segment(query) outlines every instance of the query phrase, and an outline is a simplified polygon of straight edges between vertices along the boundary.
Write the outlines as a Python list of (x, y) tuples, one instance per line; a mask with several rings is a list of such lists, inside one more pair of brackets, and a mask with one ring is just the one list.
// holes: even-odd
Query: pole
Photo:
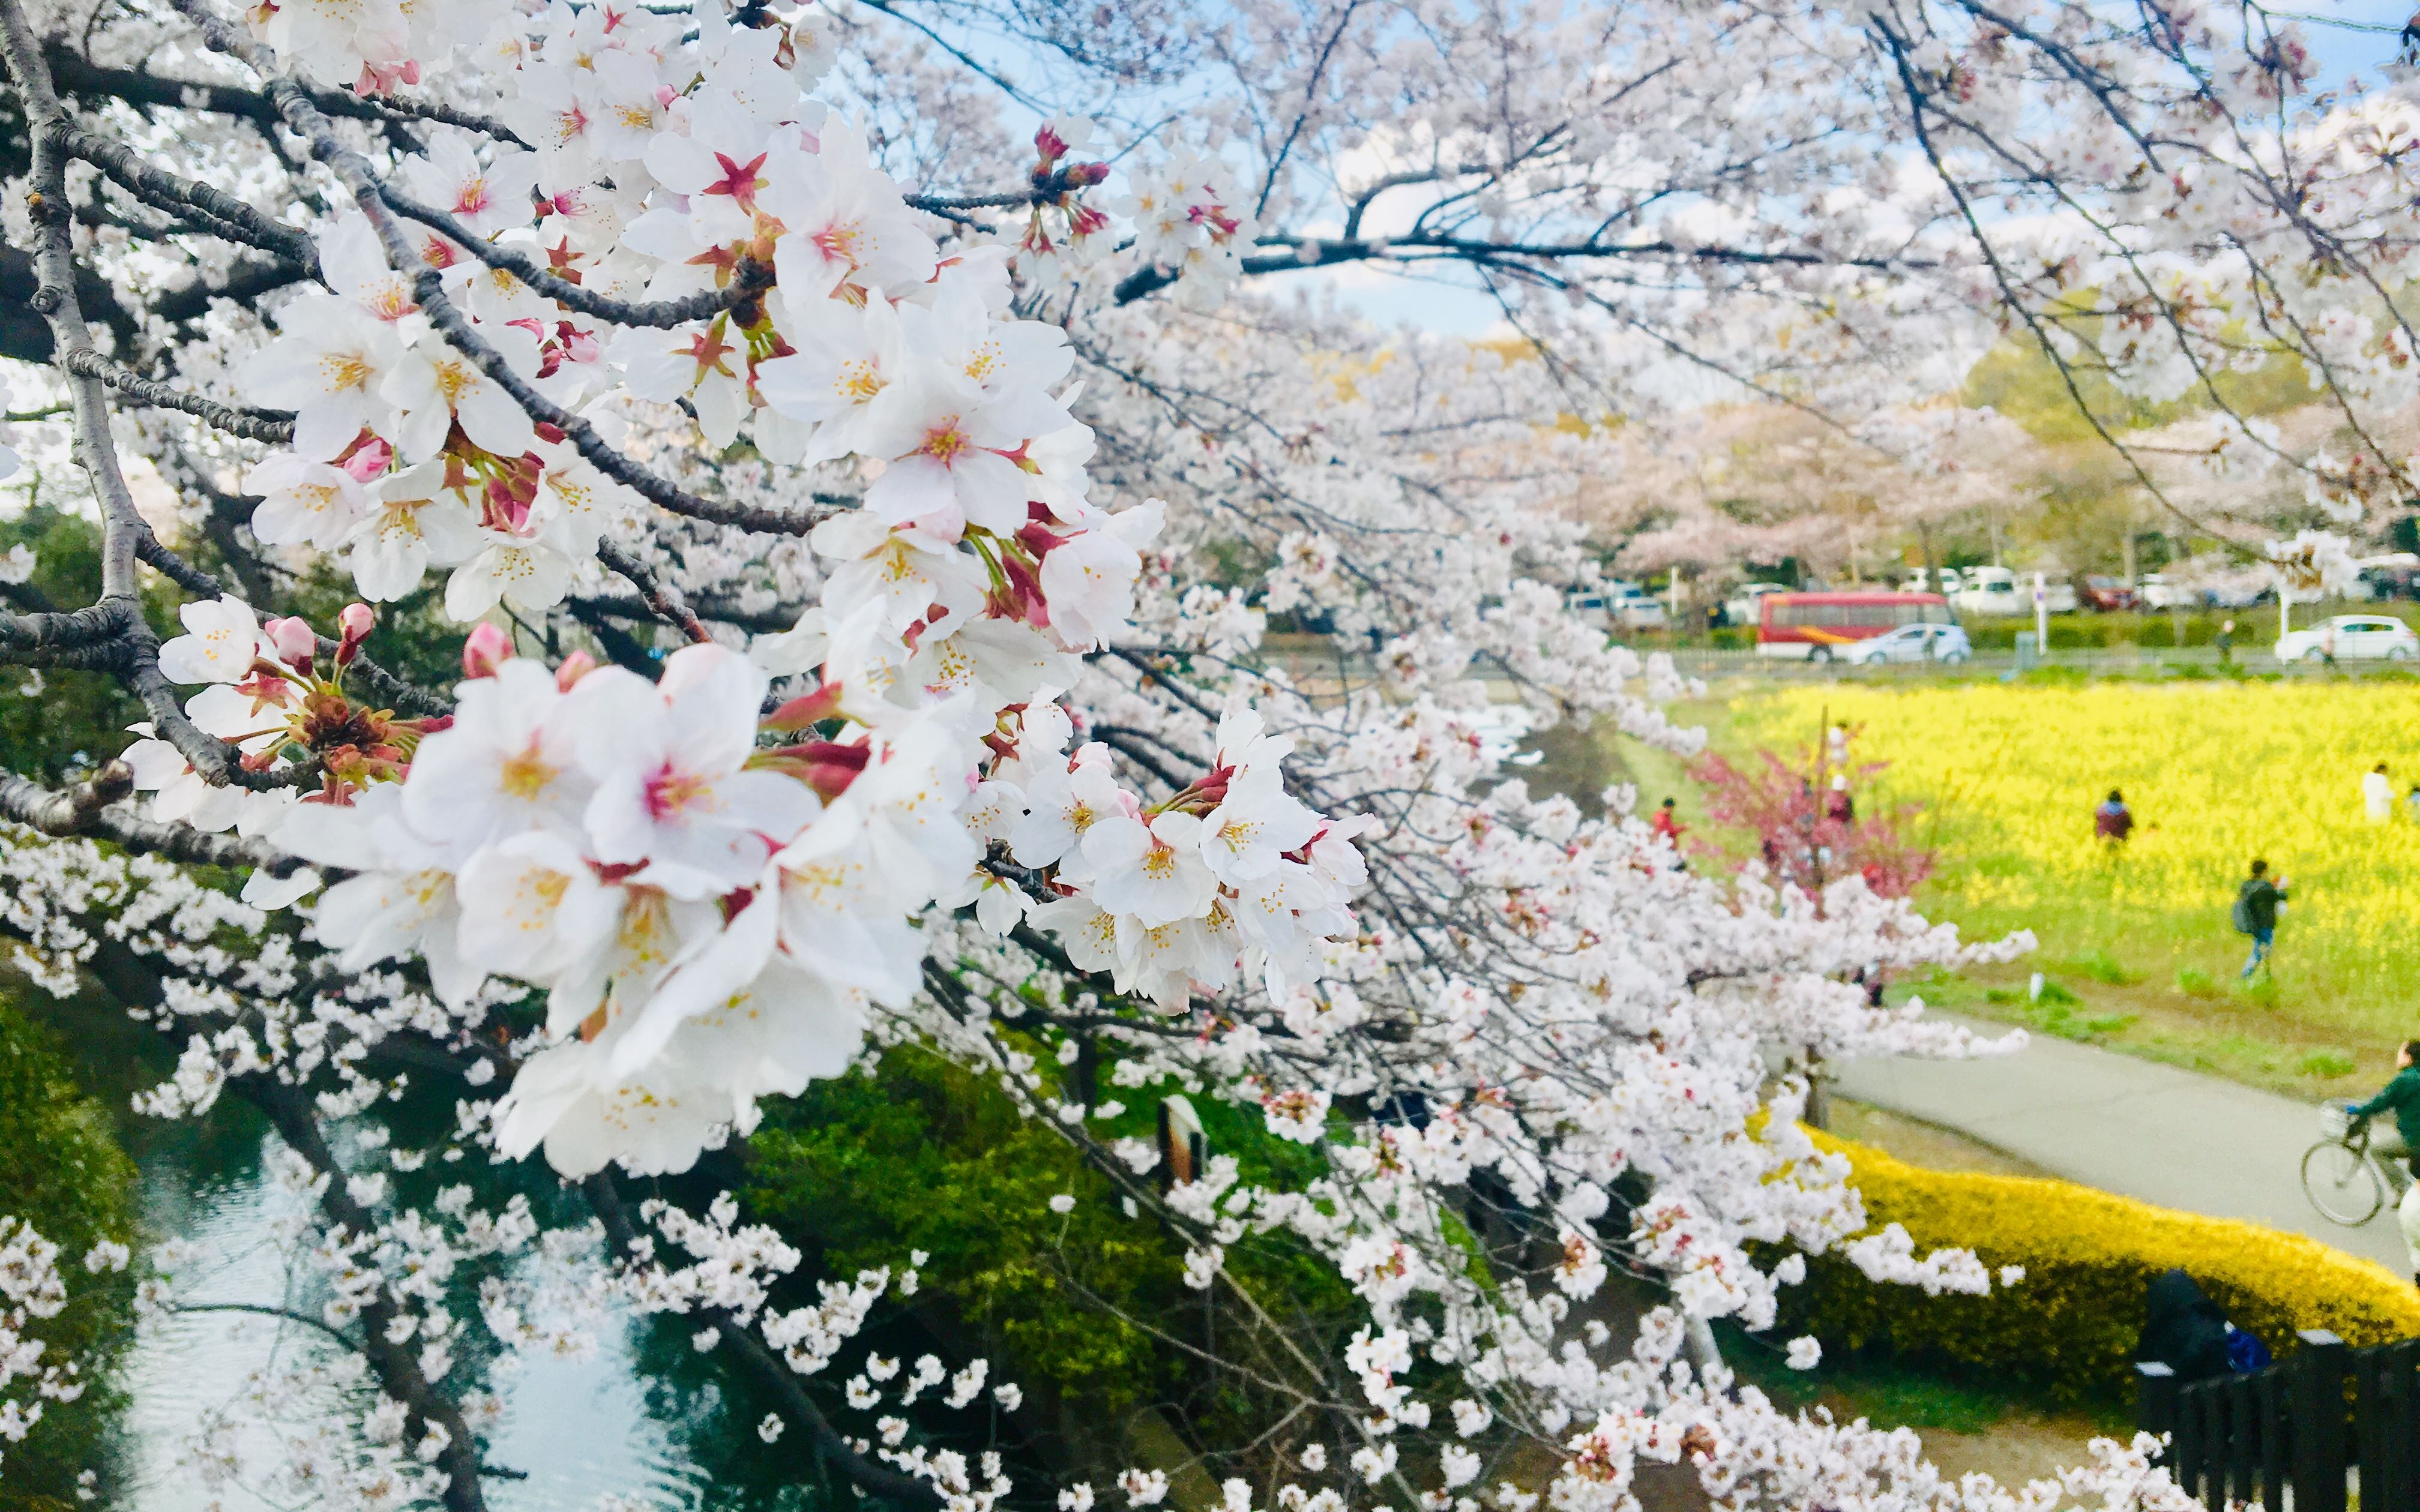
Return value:
[(2278, 589), (2279, 621), (2279, 637), (2281, 640), (2289, 631), (2289, 609), (2291, 592), (2291, 584), (2281, 579)]
[(2047, 622), (2048, 616), (2045, 575), (2038, 570), (2034, 575), (2033, 597), (2037, 625), (2037, 652), (2047, 665)]

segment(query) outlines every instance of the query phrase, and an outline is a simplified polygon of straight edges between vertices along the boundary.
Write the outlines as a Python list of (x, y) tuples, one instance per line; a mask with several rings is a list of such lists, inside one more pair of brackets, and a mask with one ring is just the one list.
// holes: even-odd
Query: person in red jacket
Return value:
[(2105, 846), (2114, 851), (2123, 846), (2134, 825), (2133, 816), (2126, 805), (2119, 790), (2113, 788), (2104, 802), (2094, 810), (2095, 835)]
[(1683, 827), (1678, 821), (1676, 815), (1676, 799), (1667, 796), (1652, 820), (1652, 832), (1676, 846)]

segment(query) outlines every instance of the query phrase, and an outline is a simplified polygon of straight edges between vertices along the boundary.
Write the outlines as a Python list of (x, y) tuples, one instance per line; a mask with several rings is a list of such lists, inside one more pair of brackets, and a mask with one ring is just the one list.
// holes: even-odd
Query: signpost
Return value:
[(2036, 648), (2047, 662), (2047, 623), (2048, 615), (2045, 575), (2038, 570), (2034, 575), (2033, 596), (2036, 623)]

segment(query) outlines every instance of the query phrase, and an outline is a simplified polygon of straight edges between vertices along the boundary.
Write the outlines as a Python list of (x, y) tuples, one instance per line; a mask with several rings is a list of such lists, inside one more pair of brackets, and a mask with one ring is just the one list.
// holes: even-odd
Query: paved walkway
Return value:
[[(1952, 1130), (2064, 1179), (2174, 1209), (2253, 1221), (2302, 1233), (2407, 1274), (2408, 1258), (2391, 1207), (2356, 1230), (2335, 1225), (2311, 1208), (2300, 1185), (2300, 1157), (2320, 1133), (2316, 1106), (2201, 1074), (2044, 1035), (2036, 1035), (2020, 1054), (1965, 1061), (1933, 1061), (1891, 1057), (1840, 1063), (1835, 1087), (1839, 1095)], [(1979, 1032), (1994, 1032), (1994, 1026), (1964, 1020)]]

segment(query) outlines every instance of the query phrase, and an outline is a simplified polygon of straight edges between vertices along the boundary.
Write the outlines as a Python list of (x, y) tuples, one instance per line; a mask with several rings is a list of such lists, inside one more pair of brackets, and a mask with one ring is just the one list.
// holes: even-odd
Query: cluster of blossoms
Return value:
[(1229, 167), (1214, 157), (1179, 149), (1154, 166), (1132, 175), (1127, 193), (1114, 208), (1133, 223), (1136, 254), (1142, 262), (1178, 273), (1182, 296), (1193, 308), (1211, 309), (1221, 303), (1240, 275), (1242, 254), (1253, 244), (1258, 225)]
[[(41, 1420), (45, 1403), (71, 1403), (86, 1390), (79, 1361), (44, 1358), (48, 1346), (34, 1332), (42, 1321), (57, 1318), (69, 1304), (68, 1288), (59, 1270), (59, 1248), (24, 1220), (0, 1215), (0, 1444), (21, 1443)], [(85, 1257), (84, 1264), (88, 1273), (125, 1270), (131, 1254), (124, 1244), (104, 1240)]]
[[(175, 683), (205, 686), (183, 708), (194, 727), (236, 748), (248, 773), (294, 775), (305, 761), (316, 764), (322, 796), (338, 799), (370, 781), (391, 779), (404, 769), (423, 734), (442, 720), (398, 718), (390, 711), (364, 709), (343, 684), (376, 620), (365, 605), (349, 605), (341, 615), (341, 637), (323, 673), (316, 632), (299, 617), (275, 618), (263, 624), (249, 606), (238, 600), (199, 600), (179, 607), (184, 632), (160, 647), (161, 673)], [(138, 789), (152, 793), (151, 816), (210, 832), (269, 833), (301, 795), (296, 786), (258, 790), (207, 782), (177, 748), (146, 722), (132, 727), (142, 738), (122, 753)], [(248, 884), (247, 900), (256, 903), (290, 902), (309, 886), (260, 872)]]
[[(654, 685), (625, 670), (511, 659), (492, 626), (473, 634), (462, 702), (448, 729), (363, 711), (313, 675), (311, 632), (229, 602), (191, 605), (163, 671), (209, 686), (185, 711), (201, 732), (237, 743), (250, 770), (317, 759), (317, 799), (209, 788), (171, 743), (148, 739), (131, 754), (158, 817), (243, 827), (319, 866), (349, 873), (314, 909), (318, 934), (351, 970), (418, 954), (445, 1004), (466, 1010), (494, 976), (548, 993), (544, 1042), (497, 1112), (497, 1137), (514, 1154), (542, 1144), (561, 1170), (674, 1170), (754, 1119), (755, 1101), (845, 1066), (871, 1004), (900, 1008), (918, 984), (921, 910), (971, 901), (1003, 931), (1043, 896), (1038, 922), (1158, 1000), (1182, 1006), (1193, 980), (1222, 987), (1247, 957), (1274, 980), (1309, 979), (1360, 876), (1348, 823), (1322, 823), (1282, 791), (1283, 743), (1260, 739), (1246, 715), (1202, 782), (1156, 807), (1119, 788), (1097, 748), (1063, 756), (1071, 722), (1052, 703), (1127, 621), (1157, 504), (1109, 515), (1086, 500), (1092, 439), (1055, 394), (1074, 359), (1059, 329), (1005, 316), (1010, 282), (998, 255), (942, 255), (854, 131), (804, 95), (817, 64), (788, 26), (736, 27), (709, 10), (690, 49), (675, 18), (557, 7), (505, 22), (487, 51), (507, 116), (536, 147), (475, 151), (453, 136), (402, 163), (401, 181), (445, 220), (412, 236), (348, 212), (317, 236), (326, 292), (302, 295), (243, 372), (260, 394), (296, 409), (293, 443), (250, 470), (262, 543), (342, 555), (365, 598), (399, 598), (442, 566), (454, 617), (551, 609), (638, 501), (529, 402), (596, 427), (633, 402), (680, 403), (717, 450), (746, 435), (768, 460), (804, 466), (854, 457), (870, 479), (861, 507), (814, 527), (822, 592), (794, 628), (740, 652), (701, 644), (673, 655)], [(488, 243), (544, 254), (551, 276), (588, 293), (666, 301), (728, 290), (727, 310), (669, 326), (589, 319), (487, 260)], [(449, 332), (417, 302), (431, 272), (465, 328)], [(1055, 131), (1041, 171), (1095, 183)], [(815, 687), (760, 717), (772, 677), (804, 673)], [(299, 872), (247, 894), (271, 905), (302, 896), (317, 879)], [(985, 869), (986, 841), (1012, 838), (1021, 878)], [(335, 665), (339, 680), (370, 617), (356, 606)], [(264, 18), (271, 40), (302, 23), (292, 6)], [(519, 381), (510, 386), (474, 355), (482, 343)]]

